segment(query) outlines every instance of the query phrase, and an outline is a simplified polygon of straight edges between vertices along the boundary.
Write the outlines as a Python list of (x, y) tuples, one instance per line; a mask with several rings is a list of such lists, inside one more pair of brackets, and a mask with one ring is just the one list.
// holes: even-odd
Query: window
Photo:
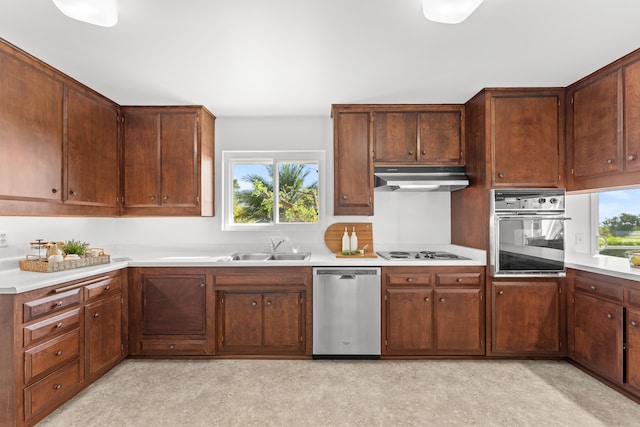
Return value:
[(222, 153), (224, 169), (223, 182), (223, 227), (227, 230), (243, 230), (263, 227), (290, 229), (295, 226), (306, 227), (320, 223), (322, 165), (324, 157), (324, 151), (251, 152), (226, 151)]
[(625, 257), (625, 251), (631, 249), (640, 249), (640, 189), (625, 189), (627, 190), (605, 191), (597, 194), (598, 202), (598, 228), (597, 232), (598, 238), (598, 254), (621, 257)]

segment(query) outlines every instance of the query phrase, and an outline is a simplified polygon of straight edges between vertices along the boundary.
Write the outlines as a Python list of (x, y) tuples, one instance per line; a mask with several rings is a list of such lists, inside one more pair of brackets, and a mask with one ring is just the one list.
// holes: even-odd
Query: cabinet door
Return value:
[(528, 95), (500, 96), (494, 95), (491, 99), (491, 124), (492, 174), (491, 178), (493, 187), (512, 186), (552, 187), (559, 185), (561, 166), (560, 147), (561, 128), (560, 123), (560, 95), (532, 94)]
[(627, 383), (635, 388), (635, 389), (640, 390), (640, 310), (634, 309), (627, 309), (627, 362)]
[(386, 291), (386, 351), (389, 353), (418, 354), (433, 350), (434, 346), (433, 313), (433, 291), (429, 289), (411, 289), (393, 288)]
[(87, 378), (91, 378), (100, 373), (103, 369), (111, 366), (117, 363), (122, 356), (122, 312), (121, 297), (119, 294), (88, 304), (85, 308), (85, 336), (86, 360), (85, 369)]
[(273, 347), (293, 349), (301, 349), (303, 342), (302, 338), (304, 334), (302, 327), (304, 317), (302, 307), (302, 292), (284, 292), (280, 293), (272, 292), (263, 294), (263, 316), (264, 320), (263, 331), (263, 343), (265, 347)]
[(218, 347), (220, 351), (229, 350), (234, 350), (242, 352), (257, 352), (262, 346), (263, 339), (262, 334), (263, 315), (262, 306), (262, 293), (220, 292), (219, 301), (219, 305), (218, 320), (221, 331), (218, 338)]
[(619, 117), (618, 112), (619, 107), (618, 88), (619, 72), (613, 72), (583, 87), (576, 89), (573, 95), (573, 174), (576, 179), (610, 172), (621, 171), (622, 165), (618, 160), (619, 140), (618, 121)]
[(402, 163), (411, 162), (415, 162), (417, 158), (417, 133), (418, 129), (417, 120), (418, 115), (414, 112), (374, 112), (374, 160), (377, 162), (398, 162)]
[(576, 292), (574, 308), (574, 346), (575, 360), (603, 376), (618, 383), (622, 382), (623, 371), (622, 367), (623, 359), (623, 310), (622, 306)]
[(164, 206), (187, 207), (198, 207), (198, 188), (197, 135), (197, 113), (161, 113), (161, 199), (160, 203)]
[(419, 139), (418, 162), (422, 163), (445, 164), (460, 164), (462, 160), (462, 119), (460, 111), (454, 111), (452, 112), (424, 112), (419, 114)]
[(372, 150), (370, 135), (370, 120), (368, 112), (337, 112), (334, 118), (334, 215), (373, 215), (373, 173)]
[(71, 87), (67, 91), (66, 105), (67, 111), (67, 155), (66, 174), (67, 182), (64, 200), (72, 203), (111, 207), (115, 209), (117, 193), (117, 150), (118, 116), (117, 106), (110, 104), (94, 95), (82, 93)]
[(493, 308), (492, 319), (492, 352), (497, 353), (548, 354), (559, 354), (561, 337), (560, 332), (560, 316), (559, 283), (555, 282), (492, 282), (492, 304)]
[(160, 202), (159, 174), (160, 162), (160, 142), (159, 137), (160, 115), (151, 113), (139, 113), (127, 112), (124, 116), (124, 139), (123, 143), (124, 169), (123, 175), (124, 185), (124, 207), (150, 207), (159, 206)]
[(142, 303), (141, 334), (146, 335), (204, 335), (206, 331), (206, 277), (202, 275), (142, 275)]
[(31, 66), (0, 52), (0, 159), (0, 198), (30, 200), (61, 201), (62, 186), (63, 88), (62, 84)]
[(480, 289), (448, 289), (448, 290), (435, 290), (435, 324), (436, 346), (438, 350), (479, 354), (483, 354), (482, 329), (482, 305)]
[(624, 128), (625, 166), (625, 170), (632, 171), (636, 171), (640, 170), (640, 60), (623, 68), (624, 84)]

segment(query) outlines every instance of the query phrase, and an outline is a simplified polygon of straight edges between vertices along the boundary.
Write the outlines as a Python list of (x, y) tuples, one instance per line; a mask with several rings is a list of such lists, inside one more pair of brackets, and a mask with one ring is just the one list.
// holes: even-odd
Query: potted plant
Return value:
[(65, 259), (69, 260), (70, 259), (78, 259), (84, 255), (89, 245), (90, 244), (86, 242), (82, 242), (78, 240), (71, 239), (67, 241), (62, 244), (62, 250), (65, 255)]

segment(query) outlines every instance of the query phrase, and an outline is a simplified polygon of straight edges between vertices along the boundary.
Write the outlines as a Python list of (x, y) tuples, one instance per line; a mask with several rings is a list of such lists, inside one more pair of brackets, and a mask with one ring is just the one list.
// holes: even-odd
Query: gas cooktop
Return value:
[(425, 261), (442, 260), (468, 260), (468, 258), (447, 252), (439, 251), (380, 251), (376, 253), (383, 258), (389, 260), (399, 260), (397, 261), (406, 260), (406, 261), (413, 260)]

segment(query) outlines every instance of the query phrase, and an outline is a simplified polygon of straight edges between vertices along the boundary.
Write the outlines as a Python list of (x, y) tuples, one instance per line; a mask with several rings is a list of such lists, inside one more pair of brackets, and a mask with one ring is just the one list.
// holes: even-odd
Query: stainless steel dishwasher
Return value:
[(330, 268), (314, 267), (313, 272), (313, 359), (327, 358), (336, 359), (342, 358), (357, 359), (379, 359), (381, 344), (381, 289), (380, 268)]

